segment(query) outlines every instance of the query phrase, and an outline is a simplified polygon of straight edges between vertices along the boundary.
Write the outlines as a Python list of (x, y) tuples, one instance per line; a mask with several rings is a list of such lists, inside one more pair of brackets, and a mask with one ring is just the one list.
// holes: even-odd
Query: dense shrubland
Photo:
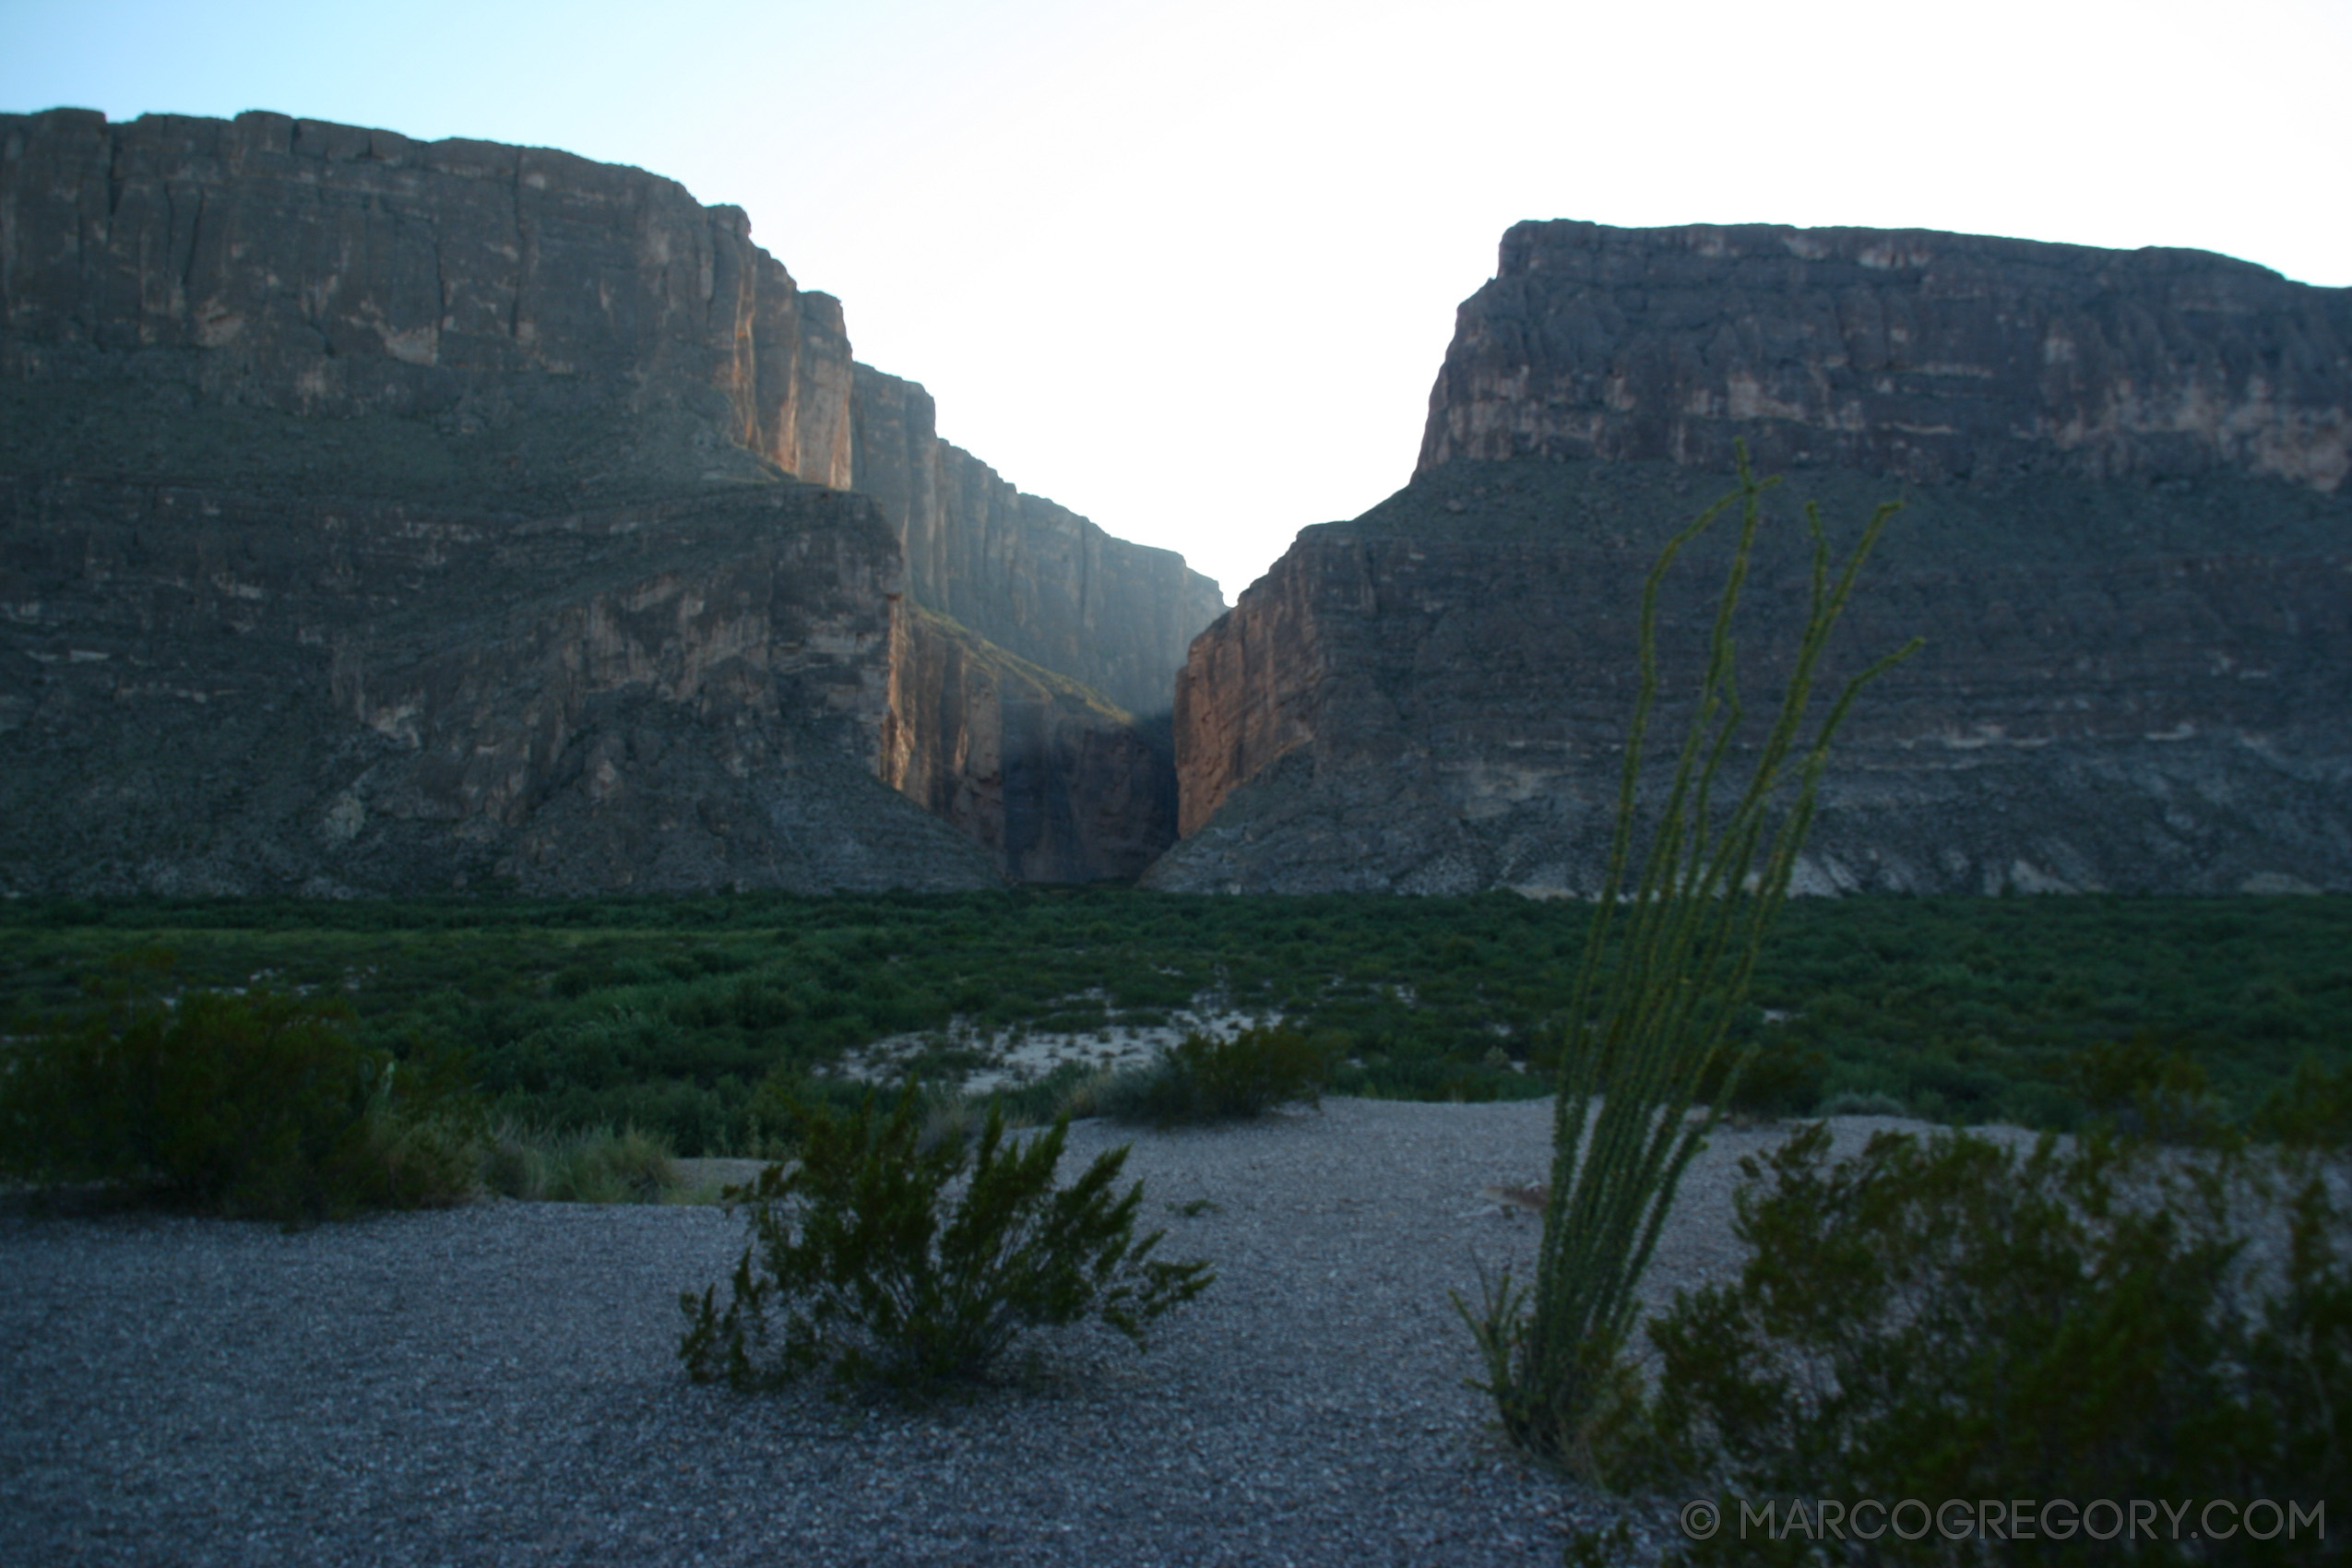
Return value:
[[(1194, 1001), (1280, 1019), (1332, 1052), (1329, 1094), (1472, 1099), (1549, 1092), (1540, 1041), (1565, 1004), (1590, 910), (1500, 894), (1470, 898), (1195, 898), (1110, 889), (965, 895), (530, 902), (491, 899), (374, 903), (12, 902), (0, 909), (0, 995), (22, 1011), (77, 1004), (82, 979), (127, 949), (161, 944), (178, 953), (174, 985), (340, 999), (359, 1045), (404, 1056), (426, 1042), (462, 1054), (494, 1114), (550, 1131), (631, 1125), (665, 1138), (679, 1156), (753, 1151), (754, 1099), (772, 1072), (822, 1078), (843, 1051), (897, 1032), (934, 1036), (933, 1070), (968, 1059), (971, 1035), (1161, 1023)], [(1772, 1115), (1891, 1103), (1929, 1118), (2069, 1128), (2098, 1111), (2116, 1086), (2085, 1067), (2085, 1052), (2124, 1051), (2143, 1078), (2175, 1059), (2202, 1074), (2215, 1115), (2242, 1123), (2310, 1060), (2329, 1075), (2352, 1063), (2352, 898), (1871, 898), (1791, 901), (1766, 939), (1733, 1037), (1764, 1048), (1741, 1081), (1743, 1108)]]

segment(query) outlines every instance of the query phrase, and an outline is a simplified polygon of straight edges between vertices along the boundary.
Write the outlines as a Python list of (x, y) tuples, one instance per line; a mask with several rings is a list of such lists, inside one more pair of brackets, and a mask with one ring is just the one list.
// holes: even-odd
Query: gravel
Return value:
[[(1471, 1106), (1338, 1100), (1251, 1125), (1140, 1135), (1091, 1122), (1073, 1126), (1065, 1178), (1099, 1149), (1126, 1140), (1166, 1256), (1212, 1258), (1220, 1277), (1205, 1297), (1164, 1321), (1147, 1355), (1100, 1331), (1043, 1336), (1040, 1376), (931, 1410), (838, 1406), (813, 1394), (748, 1397), (688, 1384), (678, 1362), (679, 1291), (725, 1277), (742, 1244), (744, 1223), (717, 1209), (492, 1203), (286, 1233), (266, 1226), (140, 1214), (68, 1218), (0, 1216), (0, 1562), (10, 1564), (688, 1563), (1557, 1563), (1568, 1531), (1616, 1518), (1620, 1506), (1518, 1461), (1493, 1435), (1469, 1338), (1447, 1295), (1532, 1253), (1537, 1223), (1480, 1196), (1486, 1184), (1539, 1180), (1548, 1167), (1550, 1102)], [(1737, 1264), (1727, 1219), (1734, 1158), (1775, 1134), (1724, 1130), (1692, 1176), (1651, 1284), (1656, 1294)]]

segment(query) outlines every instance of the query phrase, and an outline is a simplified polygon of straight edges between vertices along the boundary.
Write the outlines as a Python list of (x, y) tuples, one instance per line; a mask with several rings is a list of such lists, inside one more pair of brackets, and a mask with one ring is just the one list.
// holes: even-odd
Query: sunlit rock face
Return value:
[(2308, 288), (2254, 265), (2201, 252), (2157, 249), (2124, 252), (1931, 232), (1745, 226), (1633, 230), (1556, 220), (1516, 225), (1503, 237), (1497, 276), (1465, 303), (1433, 392), (1419, 467), (1423, 472), (1458, 457), (1657, 459), (1724, 469), (1738, 440), (1771, 472), (1830, 465), (1920, 481), (2050, 473), (2168, 480), (2224, 469), (2334, 490), (2352, 466), (2352, 291)]
[[(1128, 876), (1173, 835), (1167, 742), (1068, 679), (1066, 667), (1165, 696), (1186, 635), (1221, 607), (1172, 554), (1139, 550), (1011, 487), (953, 447), (921, 455), (925, 474), (976, 470), (1017, 506), (935, 505), (924, 514), (925, 593), (986, 609), (991, 629), (1063, 660), (1040, 675), (968, 635), (953, 702), (897, 663), (931, 647), (908, 586), (909, 509), (853, 494), (861, 400), (838, 304), (798, 288), (731, 208), (703, 208), (672, 181), (555, 153), (246, 114), (232, 122), (64, 112), (0, 117), (0, 892), (401, 892), (505, 885), (540, 892), (992, 885), (1004, 875)], [(994, 703), (995, 731), (925, 731)], [(962, 788), (1000, 806), (924, 813)]]
[[(1802, 616), (1811, 565), (1798, 501), (1819, 498), (1835, 541), (1850, 539), (1880, 500), (1906, 499), (1830, 652), (1829, 683), (1918, 634), (1927, 647), (1868, 694), (1845, 730), (1797, 885), (1804, 891), (2267, 890), (2352, 887), (2352, 502), (2340, 485), (2352, 383), (2352, 293), (2299, 287), (2238, 262), (2182, 253), (2111, 253), (1953, 236), (1759, 229), (1633, 232), (1540, 223), (1511, 231), (1500, 277), (1468, 303), (1433, 396), (1421, 469), (1410, 486), (1356, 522), (1314, 528), (1193, 647), (1173, 719), (1184, 839), (1151, 873), (1156, 885), (1194, 889), (1467, 891), (1499, 885), (1590, 897), (1600, 885), (1633, 700), (1640, 583), (1667, 535), (1724, 491), (1735, 438), (1789, 478), (1773, 497), (1737, 631), (1751, 709), (1776, 693)], [(1719, 545), (1682, 563), (1661, 597), (1662, 737), (1678, 740), (1723, 570)]]

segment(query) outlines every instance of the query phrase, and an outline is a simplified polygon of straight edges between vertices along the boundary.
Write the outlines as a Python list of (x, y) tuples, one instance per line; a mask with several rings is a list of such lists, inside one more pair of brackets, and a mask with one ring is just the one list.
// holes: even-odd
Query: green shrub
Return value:
[(1068, 1123), (1008, 1146), (1001, 1111), (993, 1107), (973, 1145), (953, 1137), (921, 1146), (921, 1096), (911, 1085), (885, 1118), (869, 1104), (848, 1118), (813, 1105), (803, 1114), (799, 1164), (769, 1166), (754, 1184), (727, 1194), (749, 1211), (752, 1234), (731, 1278), (731, 1299), (722, 1312), (713, 1287), (680, 1298), (690, 1323), (679, 1351), (695, 1382), (722, 1378), (739, 1390), (771, 1388), (822, 1372), (837, 1393), (875, 1387), (914, 1396), (984, 1374), (1023, 1331), (1097, 1319), (1143, 1346), (1146, 1325), (1199, 1294), (1214, 1278), (1206, 1262), (1170, 1263), (1151, 1257), (1164, 1232), (1134, 1238), (1142, 1184), (1114, 1194), (1127, 1150), (1102, 1153), (1073, 1185), (1054, 1185)]
[(1869, 1116), (1896, 1118), (1907, 1117), (1909, 1112), (1902, 1101), (1882, 1091), (1844, 1091), (1831, 1096), (1821, 1103), (1818, 1112), (1824, 1117), (1849, 1116)]
[(49, 1020), (10, 1048), (0, 1079), (0, 1170), (37, 1183), (90, 1181), (133, 1183), (167, 1199), (224, 1215), (303, 1222), (377, 1207), (410, 1207), (461, 1202), (474, 1192), (480, 1116), (448, 1062), (403, 1063), (352, 1039), (345, 1008), (259, 990), (241, 996), (196, 990), (166, 1002), (126, 972), (89, 1007)]
[(1728, 1055), (1718, 1059), (1703, 1076), (1696, 1098), (1726, 1113), (1770, 1120), (1812, 1112), (1821, 1099), (1827, 1063), (1825, 1052), (1776, 1038), (1749, 1052), (1728, 1095), (1722, 1093), (1723, 1083), (1735, 1064)]
[(1301, 1101), (1318, 1104), (1329, 1066), (1326, 1053), (1301, 1032), (1277, 1026), (1243, 1028), (1229, 1040), (1198, 1032), (1190, 1033), (1149, 1066), (1115, 1073), (1088, 1086), (1077, 1104), (1080, 1112), (1158, 1126), (1256, 1117), (1282, 1105)]
[(2341, 1149), (2352, 1143), (2352, 1062), (2330, 1074), (2309, 1057), (2299, 1062), (2288, 1084), (2271, 1093), (2252, 1120), (2253, 1136), (2296, 1148)]
[[(2025, 1152), (1969, 1134), (1876, 1134), (1860, 1156), (1829, 1165), (1827, 1128), (1815, 1124), (1746, 1170), (1736, 1229), (1756, 1251), (1738, 1281), (1683, 1295), (1648, 1331), (1658, 1358), (1655, 1387), (1612, 1433), (1615, 1479), (1716, 1495), (1728, 1521), (1769, 1501), (1944, 1499), (2275, 1499), (2311, 1504), (2346, 1495), (2352, 1398), (2352, 1276), (2346, 1268), (2343, 1223), (2320, 1180), (2306, 1180), (2289, 1208), (2288, 1245), (2264, 1261), (2232, 1227), (2233, 1206), (2257, 1201), (2277, 1170), (2210, 1155), (2199, 1162), (2094, 1136), (2067, 1151), (2049, 1137)], [(1908, 1544), (1888, 1532), (1859, 1556), (1797, 1534), (1776, 1542), (1728, 1529), (1688, 1550), (1701, 1562), (1960, 1562), (1934, 1533)], [(2301, 1540), (2142, 1544), (2136, 1562), (2320, 1562), (2325, 1554), (2305, 1527)], [(1982, 1561), (2025, 1563), (2112, 1561), (2099, 1542), (2077, 1536), (2004, 1543)]]
[(2226, 1136), (2226, 1121), (2202, 1063), (2180, 1050), (2166, 1050), (2153, 1032), (2143, 1028), (2127, 1039), (2098, 1042), (2077, 1052), (2068, 1064), (2067, 1075), (2079, 1099), (2094, 1116), (2125, 1136), (2168, 1144), (2210, 1144)]
[(510, 1121), (497, 1127), (483, 1156), (484, 1183), (498, 1194), (519, 1200), (601, 1204), (660, 1202), (682, 1185), (668, 1140), (631, 1126), (552, 1132), (529, 1129)]

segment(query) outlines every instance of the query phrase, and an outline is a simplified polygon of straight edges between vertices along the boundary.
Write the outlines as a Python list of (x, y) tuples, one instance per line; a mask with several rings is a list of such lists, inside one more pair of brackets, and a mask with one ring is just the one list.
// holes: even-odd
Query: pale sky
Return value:
[(1022, 487), (1085, 513), (1113, 533), (1180, 550), (1234, 597), (1308, 524), (1357, 515), (1407, 480), (1455, 306), (1491, 275), (1500, 233), (1518, 219), (1922, 227), (2113, 246), (2180, 245), (2228, 253), (2318, 285), (2352, 286), (2352, 0), (2020, 0), (1637, 4), (1233, 0), (763, 0), (754, 4), (406, 0), (397, 6), (165, 0), (0, 0), (0, 108), (232, 115), (248, 107), (403, 131), (556, 147), (676, 177), (706, 203), (736, 203), (801, 284), (841, 296), (858, 357), (931, 389), (943, 432)]

